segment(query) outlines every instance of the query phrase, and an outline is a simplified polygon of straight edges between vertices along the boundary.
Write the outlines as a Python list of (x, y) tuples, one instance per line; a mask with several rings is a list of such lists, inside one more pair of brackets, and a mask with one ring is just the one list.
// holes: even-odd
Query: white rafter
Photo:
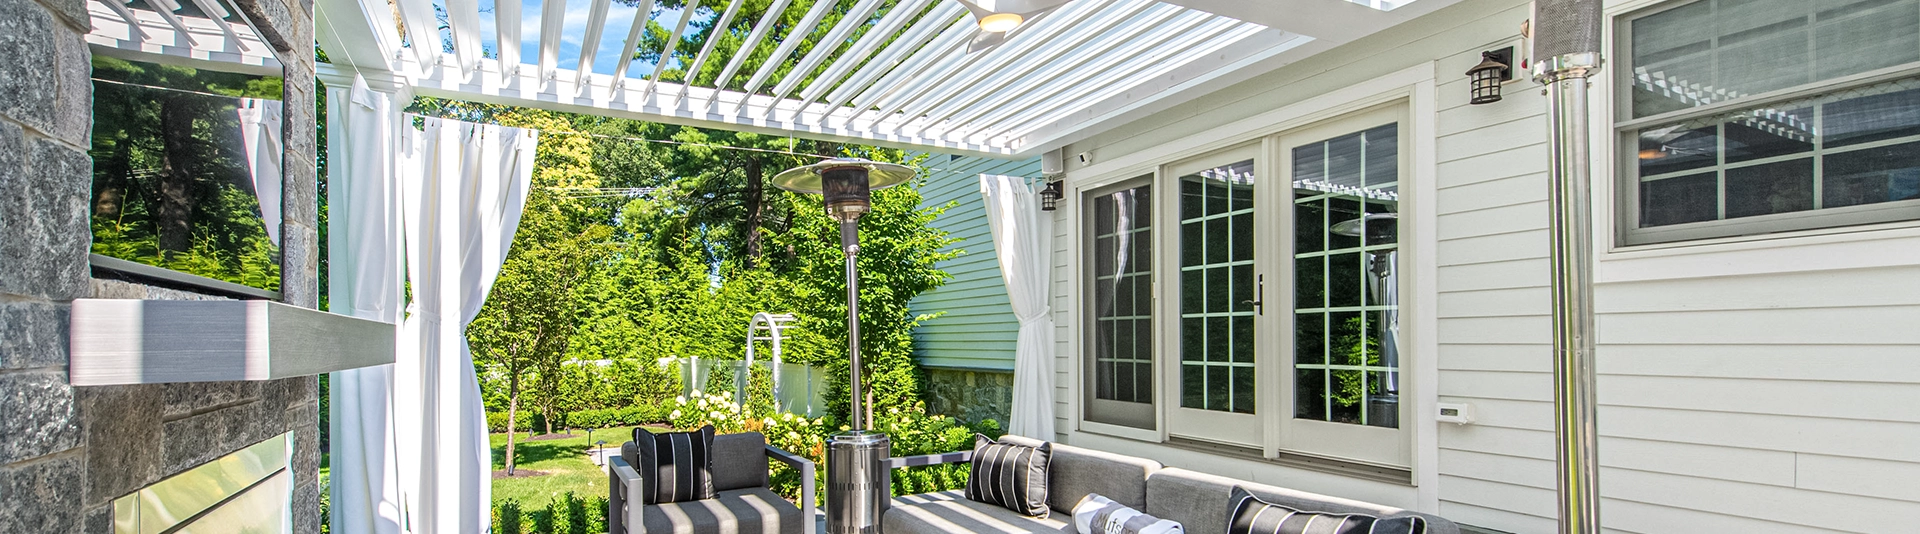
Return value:
[[(555, 76), (567, 16), (565, 0), (544, 2), (538, 58), (518, 58), (522, 0), (496, 0), (495, 28), (487, 29), (473, 4), (452, 4), (447, 17), (455, 46), (443, 50), (430, 0), (397, 1), (413, 53), (388, 54), (387, 64), (423, 94), (692, 125), (952, 152), (1024, 156), (1072, 142), (1094, 131), (1145, 116), (1461, 1), (1227, 0), (1073, 0), (1016, 28), (994, 47), (968, 52), (979, 31), (972, 16), (955, 0), (816, 0), (802, 8), (790, 0), (773, 0), (762, 14), (742, 14), (747, 0), (728, 0), (723, 12), (713, 0), (687, 1), (644, 84), (630, 72), (652, 15), (649, 0), (629, 28), (621, 56), (611, 77), (594, 71), (594, 58), (604, 43), (610, 0), (584, 0), (586, 29), (580, 33), (580, 63), (575, 76)], [(393, 24), (382, 0), (316, 0), (330, 12), (315, 15), (322, 26), (339, 23)], [(690, 57), (677, 54), (690, 25), (699, 17), (713, 17), (708, 37)], [(501, 45), (497, 60), (480, 57), (476, 40), (487, 31), (495, 31)], [(685, 56), (686, 81), (668, 82), (663, 66)], [(744, 35), (731, 54), (717, 48), (732, 30)], [(355, 27), (334, 42), (382, 34), (377, 30)], [(712, 80), (700, 75), (720, 54), (729, 56)], [(129, 42), (159, 26), (122, 27)], [(350, 6), (365, 11), (357, 17), (332, 14)], [(771, 55), (755, 55), (766, 44)], [(166, 34), (190, 37), (172, 28)]]
[[(850, 99), (861, 93), (879, 78), (891, 72), (905, 60), (929, 41), (940, 35), (943, 26), (959, 27), (963, 25), (971, 25), (970, 19), (964, 18), (954, 20), (965, 10), (954, 2), (943, 2), (927, 15), (912, 25), (896, 43), (883, 48), (873, 60), (862, 66), (845, 82), (834, 88), (825, 95), (830, 109), (838, 109)], [(819, 95), (808, 96), (803, 94), (805, 100), (817, 99)], [(808, 92), (814, 92), (815, 88), (810, 87)]]
[(900, 29), (924, 11), (930, 0), (903, 0), (892, 8), (875, 26), (852, 45), (844, 54), (834, 59), (827, 69), (802, 92), (801, 97), (803, 107), (817, 100), (820, 94), (837, 83), (878, 48), (882, 42), (898, 34)]
[(523, 0), (495, 0), (496, 44), (496, 55), (499, 59), (498, 64), (509, 71), (517, 70), (521, 64), (520, 55)]
[[(588, 23), (585, 29), (585, 33), (580, 45), (580, 58), (577, 67), (577, 79), (583, 81), (591, 77), (593, 73), (593, 65), (604, 29), (610, 6), (610, 0), (591, 0)], [(644, 20), (647, 14), (636, 15)]]
[(682, 35), (700, 4), (700, 0), (688, 0), (685, 5), (675, 27), (664, 44), (656, 62), (653, 73), (643, 92), (646, 95), (651, 95), (666, 69), (666, 62), (670, 60), (680, 41)]
[[(729, 85), (733, 77), (752, 54), (751, 53), (765, 37), (767, 33), (777, 22), (780, 16), (792, 0), (774, 0), (735, 53), (729, 62), (716, 79), (713, 86), (717, 88), (724, 88)], [(715, 103), (710, 97), (709, 105)], [(713, 96), (717, 97), (720, 93), (716, 92)]]
[[(623, 45), (623, 50), (620, 55), (612, 75), (613, 87), (618, 88), (624, 86), (627, 79), (626, 75), (650, 19), (655, 0), (641, 0)], [(691, 6), (687, 11), (692, 11)]]
[(153, 11), (169, 25), (193, 42), (192, 44), (197, 47), (204, 46), (192, 35), (176, 13), (182, 8), (172, 0), (153, 0), (153, 5), (160, 8)]
[[(694, 79), (704, 66), (705, 62), (725, 33), (731, 22), (741, 7), (745, 0), (732, 0), (727, 9), (710, 28), (706, 41), (687, 69), (684, 78), (689, 81)], [(683, 84), (681, 89), (677, 96), (684, 97), (686, 92)]]
[(751, 94), (757, 92), (770, 76), (814, 30), (822, 19), (837, 3), (832, 0), (817, 0), (800, 21), (791, 28), (788, 34), (744, 86), (744, 92)]
[(538, 64), (539, 68), (539, 83), (535, 86), (544, 88), (545, 84), (557, 80), (558, 60), (559, 47), (564, 29), (566, 8), (565, 2), (557, 0), (543, 0)]
[(772, 95), (777, 99), (784, 99), (810, 73), (839, 48), (839, 43), (844, 43), (854, 30), (862, 26), (866, 26), (871, 14), (881, 5), (881, 0), (860, 0), (846, 14), (776, 86)]
[(438, 28), (430, 0), (394, 0), (398, 5), (401, 17), (405, 25), (410, 47), (416, 63), (427, 65), (438, 64), (442, 51), (442, 44), (438, 37)]
[(478, 0), (455, 0), (446, 2), (447, 18), (456, 60), (463, 74), (470, 73), (478, 68), (478, 63), (483, 56)]

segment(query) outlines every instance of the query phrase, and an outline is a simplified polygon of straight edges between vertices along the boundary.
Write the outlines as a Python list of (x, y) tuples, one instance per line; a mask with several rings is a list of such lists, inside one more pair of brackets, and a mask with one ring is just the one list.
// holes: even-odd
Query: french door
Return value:
[(1257, 320), (1265, 307), (1261, 300), (1262, 276), (1256, 269), (1256, 244), (1265, 240), (1257, 212), (1267, 209), (1256, 193), (1264, 186), (1259, 143), (1164, 167), (1163, 177), (1172, 194), (1162, 195), (1163, 220), (1174, 222), (1163, 242), (1171, 253), (1160, 255), (1162, 278), (1173, 290), (1160, 303), (1161, 316), (1173, 323), (1164, 345), (1163, 373), (1168, 390), (1167, 431), (1174, 436), (1260, 448), (1265, 437), (1266, 399), (1272, 399), (1262, 378), (1261, 354), (1263, 345)]
[(1292, 288), (1270, 298), (1272, 308), (1289, 323), (1275, 329), (1289, 356), (1280, 370), (1281, 407), (1277, 439), (1278, 450), (1405, 467), (1411, 463), (1411, 440), (1402, 428), (1410, 403), (1401, 403), (1399, 300), (1409, 280), (1398, 275), (1405, 263), (1400, 247), (1400, 182), (1407, 166), (1405, 108), (1397, 106), (1363, 112), (1278, 136), (1274, 155), (1288, 185), (1274, 238), (1260, 242), (1280, 250), (1287, 261), (1275, 262), (1275, 275)]

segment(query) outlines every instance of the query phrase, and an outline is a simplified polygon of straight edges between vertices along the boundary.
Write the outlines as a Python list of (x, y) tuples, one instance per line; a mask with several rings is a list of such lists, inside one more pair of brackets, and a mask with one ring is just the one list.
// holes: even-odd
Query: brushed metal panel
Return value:
[(78, 386), (178, 382), (264, 380), (301, 376), (392, 363), (395, 351), (395, 326), (390, 324), (318, 311), (271, 301), (195, 301), (108, 299), (79, 299), (72, 303), (70, 381)]

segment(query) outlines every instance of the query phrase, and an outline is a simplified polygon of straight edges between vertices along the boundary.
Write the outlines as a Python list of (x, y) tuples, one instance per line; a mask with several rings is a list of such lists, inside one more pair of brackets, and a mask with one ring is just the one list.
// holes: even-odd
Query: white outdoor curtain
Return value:
[(1009, 301), (1019, 324), (1016, 348), (1012, 412), (1008, 430), (1012, 434), (1050, 441), (1056, 439), (1054, 428), (1054, 325), (1050, 308), (1050, 245), (1052, 216), (1041, 211), (1037, 193), (1024, 177), (981, 175), (981, 187), (995, 250), (1008, 291)]
[(473, 362), (465, 337), (465, 327), (478, 313), (506, 255), (521, 214), (530, 185), (536, 142), (535, 131), (426, 118), (424, 132), (402, 127), (402, 190), (408, 276), (413, 299), (401, 324), (401, 340), (395, 368), (395, 412), (406, 529), (416, 534), (479, 534), (489, 529), (491, 465), (484, 413)]
[[(372, 91), (357, 75), (351, 88), (328, 87), (328, 170), (330, 311), (390, 323), (397, 323), (400, 306), (399, 237), (399, 198), (395, 173), (396, 133), (402, 123), (392, 104), (392, 95)], [(375, 534), (399, 534), (401, 515), (391, 412), (393, 365), (334, 372), (330, 377), (331, 439), (330, 519), (333, 531)]]
[(282, 105), (281, 101), (243, 98), (237, 112), (246, 159), (265, 228), (272, 243), (279, 246), (281, 229), (282, 157), (284, 151), (282, 140)]

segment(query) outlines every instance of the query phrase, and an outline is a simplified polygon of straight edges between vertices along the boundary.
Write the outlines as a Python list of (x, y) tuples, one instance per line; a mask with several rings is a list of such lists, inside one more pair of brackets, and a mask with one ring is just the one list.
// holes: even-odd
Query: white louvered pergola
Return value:
[[(746, 0), (686, 0), (686, 9), (658, 9), (653, 0), (368, 0), (316, 0), (316, 37), (333, 63), (319, 65), (322, 77), (361, 75), (411, 89), (416, 94), (726, 129), (847, 141), (943, 152), (1012, 157), (1033, 155), (1393, 26), (1458, 0), (1074, 0), (1009, 32), (1003, 44), (982, 50), (969, 50), (978, 24), (956, 0), (840, 0), (833, 2), (774, 0), (766, 14), (741, 9)], [(265, 72), (279, 68), (269, 52), (219, 0), (153, 0), (128, 5), (121, 0), (90, 0), (95, 29), (89, 39), (97, 50), (244, 65)], [(641, 56), (673, 56), (672, 51), (640, 49), (649, 20), (666, 29), (692, 61), (669, 60), (673, 71), (700, 72), (711, 61), (726, 61), (712, 83), (686, 84), (663, 76), (668, 70), (635, 60)], [(727, 38), (681, 43), (694, 25), (735, 27)], [(770, 62), (731, 52), (766, 43), (777, 43)], [(828, 25), (834, 6), (844, 6), (847, 15)], [(810, 84), (792, 73), (816, 73)]]

